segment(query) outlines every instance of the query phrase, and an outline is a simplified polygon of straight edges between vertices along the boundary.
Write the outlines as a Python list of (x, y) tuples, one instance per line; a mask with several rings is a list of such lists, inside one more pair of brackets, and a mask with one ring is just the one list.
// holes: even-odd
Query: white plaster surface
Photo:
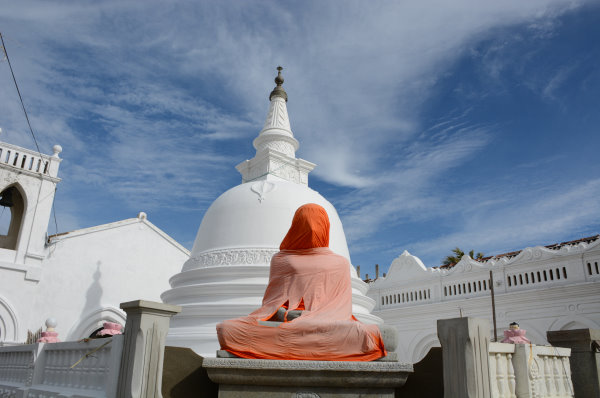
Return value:
[[(74, 232), (53, 239), (49, 248), (49, 255), (45, 263), (35, 306), (39, 313), (55, 317), (59, 325), (57, 329), (65, 340), (74, 340), (88, 335), (94, 330), (102, 326), (102, 321), (114, 321), (124, 326), (125, 315), (119, 308), (120, 303), (137, 299), (160, 301), (160, 292), (168, 287), (168, 280), (180, 267), (179, 262), (188, 259), (188, 252), (146, 219), (134, 218)], [(66, 302), (69, 310), (56, 314), (56, 308), (64, 308)]]

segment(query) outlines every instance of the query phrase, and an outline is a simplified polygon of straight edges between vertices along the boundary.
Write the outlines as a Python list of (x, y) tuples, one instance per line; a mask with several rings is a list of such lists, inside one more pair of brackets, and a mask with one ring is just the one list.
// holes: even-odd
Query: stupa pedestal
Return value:
[(278, 398), (283, 396), (295, 398), (373, 398), (378, 397), (393, 398), (395, 389), (404, 385), (408, 376), (414, 370), (411, 364), (392, 361), (355, 362), (349, 361), (311, 361), (228, 358), (205, 358), (203, 365), (212, 381), (219, 384), (219, 398)]

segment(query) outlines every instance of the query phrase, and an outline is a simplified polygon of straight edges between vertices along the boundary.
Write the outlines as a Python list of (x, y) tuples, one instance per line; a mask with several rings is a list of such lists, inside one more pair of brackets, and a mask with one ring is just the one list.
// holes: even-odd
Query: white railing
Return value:
[(494, 343), (490, 343), (489, 350), (489, 366), (491, 390), (493, 398), (516, 398), (516, 377), (513, 364), (513, 357), (515, 350), (515, 345), (511, 344)]
[(571, 379), (569, 359), (570, 353), (570, 349), (564, 348), (558, 348), (547, 346), (534, 346), (533, 349), (530, 371), (530, 390), (533, 397), (574, 397), (573, 388)]
[(574, 396), (569, 363), (570, 349), (547, 346), (542, 346), (519, 344), (489, 343), (489, 366), (492, 398), (518, 398), (522, 397), (543, 398), (565, 398)]
[(51, 167), (54, 161), (60, 161), (57, 155), (54, 157), (49, 155), (41, 154), (35, 151), (2, 142), (0, 142), (0, 163), (24, 170), (51, 176), (56, 178), (57, 169), (53, 170), (57, 167)]
[(74, 342), (38, 344), (7, 347), (0, 347), (0, 397), (11, 397), (43, 398), (60, 396), (95, 397), (116, 397), (116, 391), (123, 345), (123, 335), (118, 335), (111, 338)]

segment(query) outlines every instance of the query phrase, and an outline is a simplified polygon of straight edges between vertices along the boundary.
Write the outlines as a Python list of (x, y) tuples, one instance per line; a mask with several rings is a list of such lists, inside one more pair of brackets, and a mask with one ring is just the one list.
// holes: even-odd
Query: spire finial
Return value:
[(282, 75), (281, 74), (282, 69), (283, 71), (283, 67), (279, 66), (276, 69), (278, 70), (278, 74), (275, 78), (274, 80), (277, 86), (276, 86), (270, 94), (269, 99), (270, 100), (275, 96), (281, 97), (285, 99), (286, 103), (288, 99), (287, 94), (282, 86), (284, 79)]
[(281, 74), (282, 69), (283, 71), (283, 67), (279, 66), (276, 69), (278, 70), (278, 74), (276, 78), (274, 80), (277, 85), (277, 86), (281, 86), (283, 84), (284, 80), (283, 76)]

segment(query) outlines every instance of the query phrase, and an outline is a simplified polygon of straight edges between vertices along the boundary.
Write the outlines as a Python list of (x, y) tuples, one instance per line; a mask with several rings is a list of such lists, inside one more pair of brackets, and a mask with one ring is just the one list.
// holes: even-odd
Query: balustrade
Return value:
[(58, 170), (57, 167), (52, 168), (51, 166), (52, 162), (60, 161), (58, 154), (63, 149), (59, 146), (55, 146), (53, 156), (47, 155), (24, 148), (9, 144), (0, 142), (0, 164), (8, 165), (23, 170), (46, 175), (56, 176)]
[(538, 346), (530, 344), (513, 344), (489, 342), (489, 321), (482, 319), (468, 317), (438, 320), (438, 335), (442, 347), (444, 390), (444, 397), (487, 398), (570, 398), (574, 396), (569, 363), (571, 349), (548, 346)]
[(0, 347), (0, 397), (12, 397), (16, 395), (18, 390), (26, 386), (31, 385), (33, 378), (34, 368), (34, 364), (38, 355), (40, 348), (44, 344), (33, 344), (29, 345), (4, 347)]
[(28, 345), (4, 347), (0, 347), (0, 396), (4, 397), (25, 396), (29, 398), (39, 398), (63, 394), (81, 397), (114, 397), (116, 393), (116, 388), (123, 344), (123, 336), (114, 336), (110, 338), (77, 342), (55, 343), (40, 343)]
[(516, 378), (512, 361), (515, 348), (514, 344), (490, 343), (489, 350), (489, 364), (491, 383), (492, 398), (516, 398)]
[(489, 364), (492, 392), (492, 398), (515, 398), (522, 397), (545, 398), (565, 398), (574, 396), (569, 364), (570, 349), (547, 346), (526, 345), (518, 344), (490, 343), (489, 354)]

